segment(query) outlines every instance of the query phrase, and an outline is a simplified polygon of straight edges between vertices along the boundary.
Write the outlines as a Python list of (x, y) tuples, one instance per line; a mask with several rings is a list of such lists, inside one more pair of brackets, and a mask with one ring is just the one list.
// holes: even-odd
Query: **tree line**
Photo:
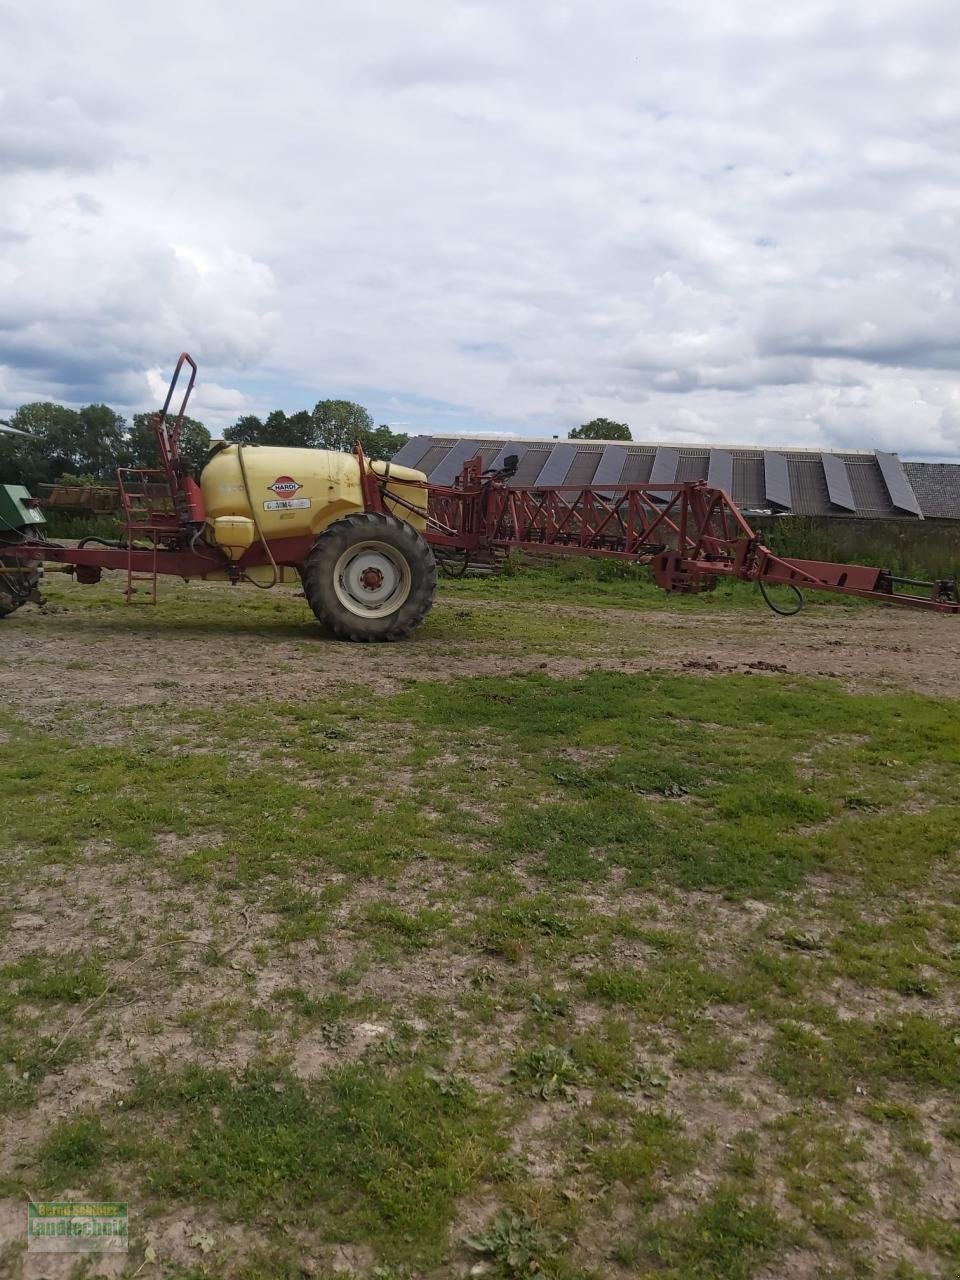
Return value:
[[(31, 489), (40, 484), (56, 482), (113, 483), (117, 467), (155, 468), (159, 465), (149, 412), (136, 414), (129, 420), (105, 404), (91, 404), (76, 410), (53, 402), (32, 402), (21, 406), (8, 421), (11, 426), (27, 435), (0, 434), (0, 483), (20, 483)], [(263, 444), (349, 451), (357, 438), (372, 459), (388, 459), (408, 440), (405, 434), (392, 432), (387, 425), (377, 426), (364, 406), (344, 400), (321, 400), (310, 410), (289, 414), (277, 409), (263, 419), (247, 414), (222, 433), (227, 440), (247, 444)], [(186, 461), (199, 471), (211, 446), (211, 434), (198, 419), (184, 417), (180, 449)]]
[[(20, 483), (31, 489), (40, 484), (60, 481), (113, 483), (117, 467), (154, 468), (158, 463), (150, 413), (134, 414), (129, 421), (106, 404), (91, 404), (76, 410), (53, 402), (33, 402), (20, 406), (9, 423), (27, 435), (0, 434), (0, 483)], [(264, 419), (246, 414), (222, 433), (227, 440), (239, 443), (349, 451), (359, 438), (368, 457), (388, 460), (407, 442), (407, 434), (393, 432), (385, 423), (377, 426), (364, 406), (347, 400), (333, 399), (318, 401), (314, 408), (289, 414), (278, 408)], [(184, 417), (180, 449), (186, 461), (199, 471), (211, 446), (211, 433), (196, 419)], [(631, 440), (628, 425), (598, 418), (569, 431), (569, 440)]]

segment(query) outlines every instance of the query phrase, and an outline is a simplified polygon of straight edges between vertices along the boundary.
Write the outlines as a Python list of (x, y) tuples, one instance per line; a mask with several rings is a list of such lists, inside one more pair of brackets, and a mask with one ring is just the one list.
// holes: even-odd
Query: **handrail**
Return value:
[(198, 370), (197, 365), (190, 354), (182, 351), (177, 361), (164, 404), (159, 413), (159, 417), (161, 425), (165, 423), (170, 404), (184, 363), (190, 364), (191, 374), (174, 424), (174, 428), (178, 436), (187, 405), (194, 386)]

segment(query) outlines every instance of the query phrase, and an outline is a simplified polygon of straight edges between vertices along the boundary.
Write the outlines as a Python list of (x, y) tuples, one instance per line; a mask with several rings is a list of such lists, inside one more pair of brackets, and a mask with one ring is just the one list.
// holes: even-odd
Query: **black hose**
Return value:
[(77, 549), (81, 549), (91, 543), (96, 543), (109, 549), (119, 549), (123, 550), (127, 549), (128, 543), (122, 540), (109, 540), (93, 535), (89, 535), (79, 540), (77, 544)]
[(762, 597), (772, 611), (781, 616), (794, 616), (802, 610), (805, 602), (801, 592), (794, 584), (781, 584), (794, 592), (797, 598), (796, 606), (790, 610), (782, 608), (772, 601), (768, 593), (765, 582), (761, 579), (758, 583)]
[(468, 553), (464, 552), (462, 562), (458, 562), (455, 570), (452, 566), (454, 562), (451, 557), (437, 556), (436, 558), (437, 564), (442, 574), (448, 578), (459, 579), (464, 577), (469, 567), (469, 562)]

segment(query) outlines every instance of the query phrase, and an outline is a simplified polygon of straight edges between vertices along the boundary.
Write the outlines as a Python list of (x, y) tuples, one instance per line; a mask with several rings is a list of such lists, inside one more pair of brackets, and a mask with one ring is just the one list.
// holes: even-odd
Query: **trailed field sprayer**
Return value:
[[(179, 454), (180, 431), (198, 368), (185, 352), (179, 358), (163, 407), (153, 417), (159, 467), (118, 470), (124, 533), (115, 543), (89, 537), (70, 547), (46, 539), (40, 517), (25, 490), (0, 489), (0, 617), (36, 598), (42, 564), (57, 563), (83, 583), (97, 583), (104, 569), (124, 571), (128, 600), (141, 585), (155, 601), (158, 575), (252, 584), (262, 588), (299, 581), (317, 619), (338, 637), (351, 640), (393, 640), (410, 634), (427, 615), (435, 595), (438, 561), (445, 567), (492, 563), (509, 550), (614, 558), (649, 565), (656, 583), (667, 591), (690, 593), (711, 588), (721, 576), (757, 583), (766, 596), (768, 586), (790, 587), (797, 602), (806, 588), (876, 599), (880, 603), (959, 614), (960, 606), (955, 582), (906, 580), (880, 568), (780, 557), (764, 547), (728, 494), (705, 483), (519, 487), (509, 484), (515, 465), (485, 472), (479, 457), (467, 461), (453, 486), (429, 486), (424, 473), (385, 462), (369, 462), (358, 444), (353, 453), (217, 443), (197, 477)], [(170, 409), (184, 366), (190, 373), (176, 413)]]

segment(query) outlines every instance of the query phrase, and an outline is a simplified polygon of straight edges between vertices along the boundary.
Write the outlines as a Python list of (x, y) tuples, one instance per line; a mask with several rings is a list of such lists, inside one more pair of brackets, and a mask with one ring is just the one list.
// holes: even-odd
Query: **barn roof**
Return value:
[(663, 442), (624, 442), (527, 439), (483, 436), (415, 435), (395, 454), (394, 461), (424, 471), (433, 484), (451, 484), (466, 460), (480, 453), (485, 467), (500, 466), (510, 453), (519, 456), (517, 471), (509, 483), (515, 486), (639, 483), (670, 483), (703, 480), (727, 490), (744, 512), (868, 518), (943, 518), (960, 520), (960, 464), (901, 461), (897, 453), (814, 450), (793, 447), (680, 445)]

